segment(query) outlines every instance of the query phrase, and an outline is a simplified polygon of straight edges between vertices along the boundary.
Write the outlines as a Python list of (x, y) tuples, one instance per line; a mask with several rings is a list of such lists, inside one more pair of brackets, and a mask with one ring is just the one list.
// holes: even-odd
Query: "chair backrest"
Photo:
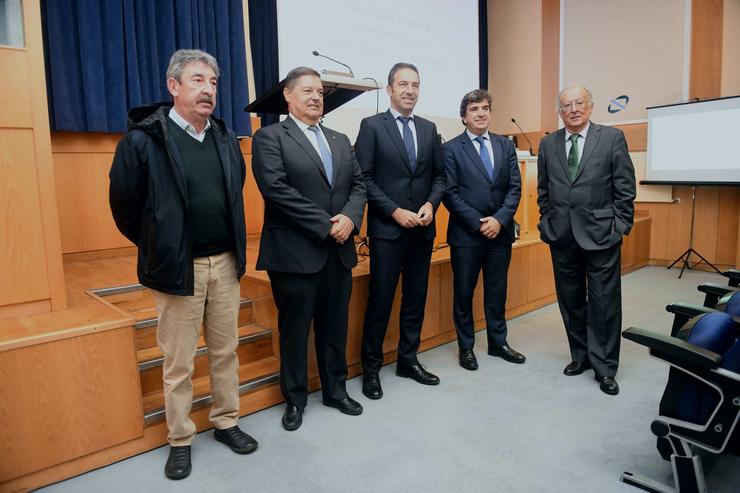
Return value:
[[(667, 416), (697, 424), (701, 424), (705, 422), (719, 401), (719, 395), (715, 390), (693, 377), (679, 370), (671, 368), (667, 385), (662, 398), (660, 408), (661, 415)], [(735, 343), (737, 333), (734, 321), (731, 316), (723, 312), (713, 312), (700, 315), (689, 320), (677, 333), (676, 337), (721, 355), (730, 349)]]
[[(705, 424), (719, 402), (719, 394), (711, 387), (682, 371), (672, 367), (669, 371), (669, 377), (660, 404), (660, 414), (696, 424)], [(740, 340), (737, 340), (737, 332), (736, 325), (731, 315), (723, 312), (712, 312), (693, 317), (677, 332), (676, 337), (714, 352), (723, 355), (723, 367), (731, 371), (740, 371)], [(667, 441), (659, 438), (657, 445), (661, 455), (665, 460), (670, 460), (671, 448)], [(737, 429), (732, 437), (729, 449), (736, 453), (739, 433)]]
[(729, 293), (724, 296), (720, 299), (715, 307), (716, 309), (724, 312), (729, 314), (733, 316), (740, 316), (740, 290), (735, 292)]

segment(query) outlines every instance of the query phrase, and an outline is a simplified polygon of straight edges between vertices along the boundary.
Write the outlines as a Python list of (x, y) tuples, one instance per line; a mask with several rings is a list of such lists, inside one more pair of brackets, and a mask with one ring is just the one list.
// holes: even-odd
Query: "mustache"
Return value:
[(207, 103), (211, 105), (215, 104), (214, 103), (214, 98), (209, 96), (203, 96), (199, 98), (198, 97), (197, 103)]

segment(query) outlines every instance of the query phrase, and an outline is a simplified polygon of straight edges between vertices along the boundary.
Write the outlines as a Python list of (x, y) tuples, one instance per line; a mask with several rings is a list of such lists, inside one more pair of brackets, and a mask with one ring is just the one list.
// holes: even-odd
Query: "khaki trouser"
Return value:
[(239, 415), (237, 333), (240, 292), (233, 253), (227, 252), (218, 255), (194, 259), (194, 296), (179, 296), (153, 291), (159, 315), (157, 342), (164, 356), (163, 374), (166, 420), (168, 428), (168, 440), (171, 446), (189, 445), (194, 439), (196, 428), (189, 416), (193, 395), (193, 390), (191, 378), (194, 368), (194, 360), (201, 323), (203, 323), (210, 368), (210, 384), (213, 403), (209, 416), (210, 420), (217, 429), (225, 429), (236, 425)]

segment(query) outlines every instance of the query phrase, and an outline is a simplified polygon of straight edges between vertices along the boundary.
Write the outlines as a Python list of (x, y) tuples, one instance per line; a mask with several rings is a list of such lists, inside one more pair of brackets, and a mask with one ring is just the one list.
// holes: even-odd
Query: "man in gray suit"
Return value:
[(619, 388), (615, 378), (618, 366), (621, 329), (621, 282), (620, 250), (623, 236), (629, 233), (633, 222), (636, 185), (633, 166), (623, 132), (616, 128), (590, 123), (593, 101), (591, 92), (583, 86), (569, 86), (559, 94), (559, 111), (565, 127), (543, 139), (540, 144), (538, 160), (538, 201), (540, 216), (539, 228), (542, 240), (550, 246), (554, 270), (557, 298), (568, 338), (572, 360), (564, 369), (565, 375), (574, 376), (592, 368), (603, 392), (612, 395), (618, 394)]

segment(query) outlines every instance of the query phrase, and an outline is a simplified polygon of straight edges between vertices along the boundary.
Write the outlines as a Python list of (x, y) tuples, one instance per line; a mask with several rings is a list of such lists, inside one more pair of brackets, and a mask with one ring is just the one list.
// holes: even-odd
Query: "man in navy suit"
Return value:
[(470, 92), (463, 97), (460, 108), (460, 115), (466, 128), (464, 132), (443, 146), (444, 166), (448, 181), (443, 201), (450, 213), (447, 241), (451, 248), (451, 261), (453, 272), (453, 317), (458, 337), (460, 366), (469, 370), (476, 370), (478, 365), (474, 352), (474, 323), (472, 311), (472, 299), (481, 268), (483, 272), (484, 292), (484, 307), (489, 355), (496, 356), (513, 363), (525, 363), (525, 357), (508, 345), (505, 306), (507, 287), (507, 276), (514, 238), (514, 214), (519, 204), (521, 193), (521, 178), (514, 146), (510, 140), (488, 131), (491, 112), (492, 99), (487, 91), (478, 89)]
[(364, 119), (361, 123), (355, 149), (367, 185), (370, 262), (369, 294), (363, 329), (362, 362), (364, 371), (363, 392), (368, 398), (378, 399), (383, 396), (378, 373), (383, 363), (383, 343), (400, 274), (403, 272), (398, 358), (396, 374), (427, 385), (436, 385), (440, 380), (421, 366), (417, 358), (425, 307), (431, 254), (435, 235), (434, 214), (441, 201), (445, 183), (438, 132), (434, 123), (412, 114), (419, 95), (419, 72), (413, 64), (396, 63), (389, 72), (387, 90), (392, 107), (386, 112)]

